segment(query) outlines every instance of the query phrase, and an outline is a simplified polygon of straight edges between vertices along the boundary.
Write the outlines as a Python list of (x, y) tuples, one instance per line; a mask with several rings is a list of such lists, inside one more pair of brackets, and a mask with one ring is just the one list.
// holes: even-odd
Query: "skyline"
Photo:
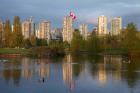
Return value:
[(140, 1), (138, 0), (133, 1), (123, 0), (116, 0), (118, 1), (112, 0), (93, 0), (95, 1), (89, 0), (84, 1), (76, 0), (58, 0), (54, 2), (54, 1), (39, 0), (33, 1), (35, 0), (19, 0), (5, 0), (3, 1), (1, 0), (0, 7), (0, 20), (1, 18), (3, 22), (5, 20), (8, 18), (12, 21), (13, 17), (17, 15), (18, 17), (19, 15), (22, 21), (25, 20), (31, 16), (32, 16), (34, 17), (34, 21), (38, 23), (40, 20), (45, 19), (51, 21), (52, 24), (52, 28), (58, 28), (62, 27), (63, 21), (64, 16), (70, 15), (69, 14), (70, 11), (74, 11), (77, 17), (77, 19), (74, 23), (74, 26), (78, 27), (79, 25), (80, 24), (85, 23), (89, 25), (89, 29), (95, 27), (97, 24), (97, 20), (100, 15), (104, 15), (108, 17), (109, 23), (110, 23), (112, 18), (114, 17), (121, 16), (123, 20), (123, 27), (126, 27), (127, 24), (131, 22), (134, 22), (140, 30), (140, 21), (139, 23), (140, 15), (139, 9), (140, 5)]

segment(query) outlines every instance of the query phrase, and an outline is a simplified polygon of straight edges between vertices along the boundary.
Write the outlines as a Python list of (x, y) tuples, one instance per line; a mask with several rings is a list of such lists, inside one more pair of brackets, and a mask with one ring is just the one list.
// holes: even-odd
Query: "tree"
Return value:
[(13, 42), (11, 41), (13, 41), (12, 38), (12, 31), (11, 27), (10, 20), (6, 20), (4, 28), (4, 46), (7, 47), (11, 47)]
[(79, 30), (76, 29), (73, 33), (73, 37), (71, 43), (71, 51), (75, 53), (77, 53), (83, 50), (83, 46), (84, 46), (83, 42), (84, 42), (83, 38), (80, 33)]
[(48, 46), (51, 52), (51, 55), (57, 55), (55, 56), (59, 55), (63, 55), (64, 53), (64, 45), (62, 41), (52, 40), (51, 42), (50, 40), (49, 46)]
[(97, 36), (96, 37), (96, 33), (92, 32), (90, 36), (87, 40), (87, 44), (86, 48), (87, 46), (87, 51), (93, 53), (97, 53), (99, 50), (99, 40)]
[(68, 52), (70, 48), (70, 44), (66, 41), (64, 41), (63, 44), (65, 50), (67, 51), (68, 49)]
[(36, 40), (36, 36), (32, 35), (30, 39), (31, 44), (32, 46), (36, 46), (37, 42)]
[(26, 48), (30, 48), (32, 45), (29, 39), (25, 39), (24, 42), (24, 47)]
[(20, 19), (18, 16), (15, 16), (14, 19), (14, 27), (13, 31), (14, 29), (13, 33), (13, 37), (14, 41), (13, 39), (14, 43), (14, 46), (17, 47), (22, 47), (23, 43), (23, 39), (21, 26)]
[(140, 51), (140, 46), (139, 48), (140, 44), (140, 40), (137, 35), (138, 34), (138, 30), (135, 24), (131, 23), (129, 25), (128, 23), (126, 30), (125, 28), (125, 32), (121, 35), (123, 36), (122, 41), (122, 47), (129, 52), (132, 51)]
[(4, 46), (3, 45), (3, 24), (1, 20), (0, 21), (0, 47)]
[(119, 41), (119, 36), (112, 35), (112, 37), (109, 33), (109, 35), (106, 35), (104, 39), (104, 49), (116, 49), (120, 48), (120, 41), (119, 43), (120, 39)]
[(43, 39), (37, 39), (36, 43), (38, 47), (39, 46), (47, 46), (47, 40)]

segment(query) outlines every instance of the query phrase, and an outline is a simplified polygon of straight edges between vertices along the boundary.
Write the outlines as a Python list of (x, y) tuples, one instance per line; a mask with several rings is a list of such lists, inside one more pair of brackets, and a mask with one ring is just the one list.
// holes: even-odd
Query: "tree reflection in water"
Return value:
[[(128, 85), (128, 91), (133, 92), (134, 92), (134, 88), (139, 85), (140, 73), (139, 75), (140, 69), (140, 63), (139, 59), (135, 59), (133, 58), (130, 63), (124, 62), (123, 61), (122, 56), (108, 55), (102, 56), (82, 55), (67, 55), (63, 58), (56, 59), (50, 58), (34, 59), (25, 57), (21, 58), (13, 58), (9, 59), (8, 58), (9, 62), (5, 62), (0, 64), (0, 69), (2, 74), (0, 75), (3, 79), (4, 77), (5, 83), (9, 85), (7, 86), (12, 86), (13, 84), (16, 86), (21, 87), (22, 85), (26, 86), (25, 84), (27, 83), (33, 85), (37, 83), (35, 82), (40, 82), (37, 87), (42, 86), (47, 84), (49, 86), (47, 87), (58, 85), (62, 85), (58, 87), (63, 89), (61, 89), (62, 91), (65, 87), (71, 92), (75, 92), (77, 93), (77, 90), (82, 90), (83, 87), (87, 90), (96, 88), (109, 88), (110, 86), (114, 88), (115, 84), (119, 84), (119, 86), (123, 86), (120, 84), (126, 85), (124, 86)], [(91, 85), (95, 83), (96, 84), (93, 88)], [(40, 83), (45, 83), (43, 85)], [(83, 93), (82, 91), (79, 92)], [(90, 81), (85, 81), (88, 80)]]
[[(9, 82), (12, 78), (13, 83), (15, 86), (19, 86), (21, 75), (21, 68), (20, 70), (21, 63), (20, 62), (17, 62), (13, 61), (13, 62), (8, 63), (10, 62), (2, 64), (4, 65), (3, 68), (4, 66), (3, 71), (3, 76), (7, 83), (9, 83)], [(21, 59), (19, 58), (17, 58), (18, 61)], [(10, 69), (9, 70), (9, 68), (10, 68)]]

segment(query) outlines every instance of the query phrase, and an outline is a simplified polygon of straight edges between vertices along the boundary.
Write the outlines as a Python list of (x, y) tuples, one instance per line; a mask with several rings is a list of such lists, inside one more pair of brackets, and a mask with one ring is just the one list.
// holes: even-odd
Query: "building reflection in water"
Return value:
[[(15, 86), (19, 86), (20, 85), (21, 73), (21, 68), (20, 70), (21, 63), (20, 62), (16, 63), (18, 62), (6, 62), (8, 63), (3, 63), (3, 77), (6, 81), (8, 84), (12, 82)], [(17, 60), (19, 60), (18, 57)]]
[[(116, 84), (120, 88), (122, 83), (124, 85), (121, 87), (125, 87), (128, 83), (128, 89), (134, 89), (138, 87), (139, 85), (140, 73), (139, 75), (140, 68), (140, 64), (138, 59), (136, 62), (126, 63), (122, 63), (122, 57), (120, 56), (114, 56), (106, 55), (94, 62), (81, 59), (81, 56), (80, 57), (68, 55), (67, 54), (63, 60), (63, 63), (56, 61), (51, 62), (49, 59), (32, 59), (24, 57), (25, 58), (18, 58), (20, 59), (15, 58), (8, 62), (1, 63), (0, 66), (0, 75), (1, 81), (5, 81), (6, 82), (1, 82), (3, 87), (8, 88), (7, 85), (11, 86), (15, 89), (16, 88), (12, 86), (15, 85), (20, 87), (18, 88), (23, 88), (23, 86), (28, 84), (32, 85), (40, 80), (42, 82), (38, 82), (43, 83), (48, 80), (46, 79), (52, 78), (49, 80), (51, 81), (47, 82), (49, 87), (53, 89), (54, 88), (53, 84), (63, 85), (58, 88), (64, 89), (65, 92), (65, 87), (64, 87), (62, 82), (64, 81), (64, 83), (68, 88), (71, 92), (75, 92), (75, 88), (79, 88), (78, 90), (84, 87), (84, 88), (88, 90), (92, 89), (91, 90), (95, 87), (99, 88), (98, 85), (104, 85), (108, 92), (111, 86), (116, 89)], [(97, 86), (93, 86), (93, 88), (91, 86), (92, 83), (97, 84)], [(91, 72), (94, 77), (94, 79), (90, 79), (91, 75)], [(80, 85), (76, 87), (77, 84), (83, 84), (82, 86)], [(50, 76), (50, 67), (51, 69), (51, 78)], [(24, 78), (29, 79), (31, 79), (25, 81)], [(38, 87), (38, 83), (37, 85), (37, 86), (35, 84), (35, 88)], [(43, 88), (40, 88), (42, 85), (38, 88), (41, 89)], [(88, 78), (88, 82), (86, 81)], [(28, 81), (32, 81), (30, 82), (28, 83)], [(57, 72), (54, 71), (57, 70)], [(57, 80), (54, 79), (57, 78)], [(80, 60), (76, 60), (79, 59), (80, 59)], [(77, 62), (79, 63), (74, 63)], [(23, 78), (20, 77), (22, 76)], [(63, 81), (62, 80), (63, 77)]]
[(120, 56), (114, 56), (116, 57), (111, 57), (112, 70), (113, 70), (112, 74), (112, 78), (115, 80), (121, 80), (121, 76), (122, 64), (122, 57)]
[(69, 55), (66, 55), (66, 58), (65, 56), (64, 61), (62, 65), (63, 71), (63, 79), (64, 83), (68, 85), (71, 92), (72, 91), (75, 89), (75, 82), (73, 78), (73, 72), (72, 61), (72, 57), (69, 53)]
[(39, 59), (38, 62), (39, 63), (38, 66), (38, 72), (40, 79), (40, 81), (45, 82), (47, 78), (48, 80), (50, 76), (50, 65), (48, 60), (46, 59)]
[(98, 67), (98, 78), (101, 85), (102, 85), (106, 84), (107, 80), (107, 73), (105, 69), (105, 64), (99, 64)]
[(31, 79), (32, 77), (33, 70), (31, 66), (33, 66), (31, 60), (28, 58), (23, 58), (22, 61), (22, 76), (27, 79)]
[(50, 73), (50, 65), (47, 59), (38, 59), (33, 61), (29, 59), (31, 58), (23, 58), (22, 61), (22, 76), (27, 79), (31, 79), (33, 74), (37, 73), (39, 76), (40, 80), (45, 81), (45, 79), (49, 79)]
[(122, 57), (120, 56), (115, 56), (105, 55), (103, 60), (99, 60), (103, 62), (99, 62), (98, 67), (98, 78), (99, 82), (103, 85), (107, 83), (107, 78), (108, 80), (109, 75), (111, 75), (113, 80), (121, 80), (121, 75), (122, 61)]

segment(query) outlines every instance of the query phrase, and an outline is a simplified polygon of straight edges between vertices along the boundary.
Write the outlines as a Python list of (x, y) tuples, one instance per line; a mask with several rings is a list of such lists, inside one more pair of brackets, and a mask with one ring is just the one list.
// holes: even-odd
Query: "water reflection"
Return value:
[(33, 63), (32, 65), (31, 59), (27, 58), (23, 58), (21, 62), (22, 62), (22, 77), (26, 78), (27, 79), (31, 79), (32, 78), (33, 68), (32, 69)]
[(126, 70), (127, 68), (127, 73), (123, 72), (122, 75), (123, 73), (122, 77), (127, 83), (130, 88), (134, 88), (136, 86), (140, 79), (140, 67), (139, 69), (140, 65), (138, 60), (138, 63), (136, 60), (135, 62), (131, 62), (131, 63), (125, 65)]
[[(111, 55), (113, 56), (109, 55), (105, 55), (104, 58), (104, 64), (106, 64), (106, 66), (105, 66), (110, 73), (114, 81), (115, 80), (121, 80), (121, 76), (122, 66), (122, 57), (120, 56), (115, 56)], [(107, 68), (107, 66), (108, 66), (108, 67)]]
[(33, 73), (36, 74), (34, 73), (38, 73), (39, 78), (39, 82), (45, 83), (44, 82), (49, 79), (50, 73), (50, 64), (48, 59), (40, 59), (32, 60), (28, 58), (23, 58), (21, 62), (22, 64), (22, 77), (24, 77), (26, 79), (32, 79), (33, 75)]
[[(51, 87), (47, 90), (43, 90), (50, 92), (50, 89), (53, 89), (56, 84), (60, 85), (58, 89), (57, 87), (56, 90), (60, 93), (65, 93), (65, 88), (69, 91), (71, 91), (75, 93), (88, 93), (88, 90), (94, 91), (95, 89), (97, 93), (103, 93), (99, 90), (103, 88), (104, 85), (104, 90), (108, 91), (108, 93), (112, 93), (111, 89), (110, 88), (111, 86), (114, 90), (115, 89), (114, 93), (126, 93), (131, 92), (138, 93), (140, 92), (135, 92), (134, 88), (135, 89), (140, 86), (140, 63), (139, 59), (134, 59), (136, 60), (129, 62), (131, 63), (124, 63), (123, 60), (123, 56), (106, 55), (99, 57), (84, 55), (78, 56), (69, 54), (62, 58), (58, 61), (57, 62), (52, 59), (34, 59), (25, 57), (21, 58), (14, 58), (8, 59), (9, 61), (8, 62), (0, 63), (0, 81), (6, 81), (2, 83), (0, 83), (0, 87), (2, 86), (6, 87), (7, 85), (10, 86), (14, 85), (22, 88), (22, 86), (26, 86), (26, 82), (27, 83), (32, 87), (32, 85), (38, 84), (37, 81), (40, 84), (49, 84), (46, 86)], [(120, 88), (120, 90), (115, 86), (120, 86), (125, 88), (126, 92), (122, 91)], [(36, 85), (38, 90), (42, 89), (38, 87), (41, 85)], [(5, 93), (6, 89), (1, 92)], [(137, 91), (140, 91), (140, 89), (137, 89)], [(53, 78), (57, 78), (57, 80), (55, 79)], [(94, 87), (91, 86), (94, 85)]]
[(107, 73), (105, 69), (105, 65), (103, 64), (99, 64), (98, 67), (98, 79), (101, 84), (105, 84), (107, 81)]
[(65, 59), (64, 57), (63, 67), (62, 65), (63, 69), (63, 81), (70, 87), (68, 88), (72, 91), (73, 89), (74, 91), (75, 85), (73, 77), (73, 72), (72, 63), (72, 59), (71, 55), (67, 55)]
[[(12, 80), (13, 84), (17, 86), (19, 85), (21, 76), (21, 69), (18, 69), (18, 67), (22, 64), (20, 62), (16, 63), (17, 62), (13, 62), (11, 63), (4, 63), (3, 66), (3, 76), (7, 83), (9, 83), (10, 80)], [(19, 60), (18, 58), (17, 60)]]
[(75, 63), (75, 58), (71, 57), (73, 56), (69, 54), (70, 55), (66, 55), (63, 61), (62, 68), (63, 66), (63, 79), (64, 83), (68, 86), (70, 91), (73, 91), (75, 89), (76, 85), (75, 80), (76, 82), (76, 79), (79, 75), (82, 69), (80, 68), (82, 68), (80, 63)]
[(38, 63), (38, 71), (40, 79), (40, 81), (44, 82), (43, 83), (47, 80), (49, 80), (50, 72), (50, 65), (48, 61), (49, 60), (46, 60), (42, 59), (44, 60), (39, 60)]
[(90, 67), (89, 65), (90, 69), (88, 70), (90, 70), (92, 77), (95, 77), (93, 78), (97, 77), (97, 79), (100, 85), (106, 85), (107, 81), (108, 82), (107, 80), (111, 81), (110, 80), (110, 79), (114, 81), (116, 80), (120, 81), (121, 79), (122, 67), (123, 63), (122, 62), (122, 57), (120, 56), (107, 55), (103, 56), (95, 60), (95, 62), (90, 62)]

